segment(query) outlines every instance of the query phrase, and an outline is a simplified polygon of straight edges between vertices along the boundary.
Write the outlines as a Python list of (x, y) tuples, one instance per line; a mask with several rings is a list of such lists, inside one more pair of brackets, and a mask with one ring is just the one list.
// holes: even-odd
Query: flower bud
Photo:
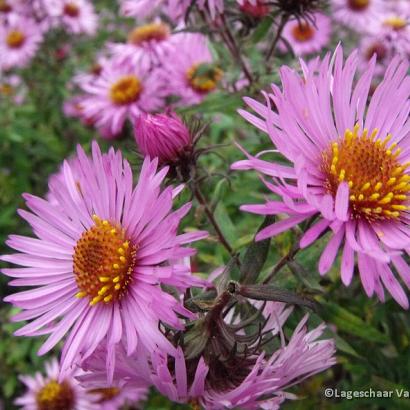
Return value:
[(144, 156), (157, 157), (161, 163), (172, 163), (177, 161), (182, 153), (191, 146), (192, 139), (189, 130), (179, 117), (173, 112), (168, 114), (143, 114), (137, 118), (134, 124), (134, 132), (136, 141), (140, 151)]
[(251, 16), (257, 19), (259, 19), (269, 14), (270, 10), (268, 6), (265, 2), (264, 0), (237, 0), (239, 7), (242, 12)]

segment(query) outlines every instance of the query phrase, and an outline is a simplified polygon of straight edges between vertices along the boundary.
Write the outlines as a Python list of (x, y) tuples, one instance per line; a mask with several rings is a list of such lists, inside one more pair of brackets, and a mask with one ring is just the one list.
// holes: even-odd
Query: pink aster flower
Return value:
[(108, 46), (111, 53), (120, 63), (123, 62), (150, 67), (158, 64), (164, 60), (175, 47), (175, 35), (171, 37), (171, 30), (169, 26), (157, 19), (155, 22), (136, 27), (129, 33), (127, 43), (113, 43)]
[[(110, 58), (105, 54), (107, 53), (103, 52), (96, 56), (93, 63), (89, 67), (87, 71), (82, 71), (77, 73), (72, 79), (72, 84), (81, 88), (83, 84), (94, 83), (100, 76), (103, 70), (106, 65), (110, 65), (114, 61)], [(115, 60), (115, 64), (117, 64), (117, 60)]]
[(155, 10), (164, 5), (165, 1), (163, 0), (121, 0), (120, 3), (120, 12), (123, 16), (128, 17), (134, 17), (140, 19), (144, 19), (153, 15)]
[[(88, 127), (92, 127), (96, 126), (96, 117), (88, 115), (84, 112), (84, 109), (82, 103), (85, 97), (81, 95), (75, 96), (65, 101), (63, 105), (63, 112), (66, 117), (79, 119), (84, 126)], [(117, 134), (113, 134), (110, 127), (110, 124), (106, 124), (100, 127), (96, 127), (99, 135), (104, 139), (109, 140), (115, 139), (119, 136)]]
[(3, 75), (0, 72), (0, 101), (4, 99), (17, 105), (21, 105), (25, 101), (27, 93), (26, 87), (21, 77), (15, 74)]
[[(329, 17), (321, 13), (315, 13), (313, 16), (313, 22), (306, 20), (291, 20), (285, 25), (282, 36), (291, 47), (293, 51), (296, 55), (302, 55), (321, 51), (329, 42), (331, 34), (331, 22)], [(288, 49), (284, 41), (279, 44), (281, 51), (285, 51)]]
[[(83, 104), (82, 103), (85, 97), (82, 95), (78, 95), (80, 96), (75, 96), (65, 101), (63, 105), (63, 112), (66, 117), (71, 118), (76, 118), (80, 120), (83, 125), (88, 127), (92, 127), (96, 126), (96, 117), (88, 115), (84, 112)], [(110, 127), (110, 124), (104, 124), (106, 125), (97, 128), (98, 134), (103, 138), (109, 140), (117, 138), (118, 136), (117, 134), (113, 134)]]
[(0, 21), (7, 22), (10, 17), (17, 15), (23, 15), (28, 17), (32, 15), (33, 11), (31, 5), (27, 1), (23, 0), (0, 0)]
[(295, 330), (289, 342), (285, 343), (281, 328), (292, 309), (286, 309), (284, 304), (268, 302), (269, 308), (263, 312), (270, 315), (268, 323), (273, 324), (272, 336), (281, 334), (281, 347), (270, 356), (264, 353), (260, 354), (248, 359), (240, 371), (246, 377), (240, 377), (236, 374), (228, 374), (228, 378), (213, 380), (220, 373), (213, 363), (207, 364), (206, 354), (198, 359), (185, 359), (183, 350), (179, 348), (171, 366), (166, 354), (156, 351), (151, 355), (151, 380), (154, 386), (164, 395), (174, 402), (200, 405), (208, 410), (232, 409), (236, 408), (255, 410), (260, 408), (275, 409), (287, 398), (296, 398), (283, 390), (304, 380), (314, 374), (327, 369), (335, 363), (335, 348), (333, 340), (317, 340), (326, 328), (323, 324), (308, 332), (305, 325), (308, 319), (308, 314), (304, 317)]
[(167, 163), (177, 160), (182, 151), (191, 146), (192, 140), (189, 130), (179, 117), (173, 113), (168, 114), (159, 114), (153, 115), (147, 114), (143, 114), (134, 122), (134, 132), (136, 141), (140, 152), (145, 156), (149, 156), (153, 158), (157, 157), (161, 163)]
[(134, 120), (143, 112), (152, 112), (161, 108), (164, 104), (163, 99), (165, 92), (162, 79), (156, 71), (149, 71), (147, 67), (135, 66), (128, 64), (118, 64), (114, 61), (104, 65), (101, 72), (96, 80), (90, 83), (86, 82), (79, 84), (82, 90), (85, 94), (82, 103), (83, 112), (86, 117), (93, 118), (97, 128), (103, 128), (109, 130), (112, 135), (118, 135), (122, 130), (124, 124), (127, 119)]
[(1, 260), (21, 266), (1, 270), (4, 274), (16, 278), (10, 282), (10, 286), (29, 286), (34, 288), (8, 296), (5, 300), (23, 310), (14, 317), (15, 321), (33, 319), (30, 323), (18, 330), (15, 335), (31, 336), (51, 334), (39, 350), (40, 355), (48, 352), (67, 334), (62, 352), (62, 374), (91, 355), (102, 342), (107, 343), (107, 371), (109, 380), (114, 370), (113, 356), (116, 345), (121, 341), (131, 354), (139, 343), (149, 351), (158, 348), (171, 354), (176, 351), (159, 329), (159, 320), (178, 330), (184, 328), (176, 314), (193, 317), (174, 297), (162, 290), (161, 284), (175, 287), (182, 291), (190, 286), (202, 285), (203, 281), (192, 276), (188, 266), (174, 263), (176, 259), (195, 254), (194, 249), (182, 245), (206, 237), (205, 231), (178, 235), (177, 231), (180, 221), (190, 209), (190, 203), (175, 211), (171, 210), (173, 198), (178, 192), (169, 187), (161, 191), (160, 186), (167, 172), (166, 166), (157, 173), (157, 161), (144, 160), (137, 186), (133, 187), (131, 168), (119, 153), (112, 150), (102, 155), (97, 144), (93, 142), (91, 159), (87, 157), (81, 147), (77, 148), (78, 162), (74, 169), (66, 161), (63, 167), (64, 183), (56, 179), (50, 182), (50, 193), (58, 204), (25, 193), (26, 205), (32, 212), (20, 210), (20, 215), (30, 223), (37, 238), (11, 235), (6, 243), (18, 253), (2, 256)]
[(364, 36), (361, 40), (359, 46), (359, 69), (364, 72), (368, 67), (368, 65), (371, 60), (374, 55), (376, 59), (375, 71), (375, 75), (379, 76), (383, 75), (389, 63), (393, 57), (394, 53), (393, 46), (383, 35), (377, 36)]
[(199, 360), (191, 380), (188, 380), (187, 369), (187, 364), (182, 349), (178, 347), (172, 368), (169, 366), (168, 357), (164, 352), (154, 351), (151, 357), (151, 371), (150, 380), (159, 392), (174, 402), (179, 403), (196, 403), (200, 401), (205, 391), (205, 380), (209, 369), (202, 357)]
[(387, 11), (376, 25), (377, 31), (379, 35), (383, 35), (388, 43), (393, 47), (396, 52), (406, 58), (410, 58), (410, 6), (407, 2), (407, 9), (396, 7), (398, 8), (392, 8)]
[[(229, 391), (220, 391), (214, 388), (206, 390), (203, 398), (204, 408), (211, 410), (218, 410), (224, 408), (229, 408), (233, 409), (239, 407), (246, 410), (267, 409), (279, 409), (281, 403), (286, 399), (296, 399), (295, 395), (285, 392), (288, 388), (310, 377), (327, 369), (335, 364), (335, 346), (333, 340), (329, 339), (318, 340), (327, 326), (322, 324), (308, 332), (306, 324), (309, 316), (305, 315), (294, 331), (287, 345), (282, 334), (282, 346), (269, 357), (263, 353), (258, 357), (248, 375), (239, 386)], [(281, 332), (280, 327), (277, 332)]]
[[(344, 64), (341, 46), (332, 60), (328, 54), (313, 73), (302, 61), (303, 76), (285, 66), (280, 71), (283, 90), (272, 84), (272, 94), (267, 95), (268, 107), (248, 98), (247, 103), (257, 112), (258, 117), (242, 110), (241, 115), (268, 134), (277, 148), (289, 161), (289, 165), (281, 165), (250, 156), (245, 160), (233, 164), (233, 169), (254, 169), (273, 178), (265, 184), (280, 199), (270, 200), (263, 205), (245, 205), (241, 209), (259, 214), (285, 214), (289, 217), (263, 229), (257, 236), (258, 240), (274, 236), (308, 219), (315, 221), (300, 240), (300, 247), (307, 247), (328, 229), (331, 234), (319, 262), (319, 271), (322, 276), (332, 267), (339, 249), (342, 248), (341, 275), (343, 284), (350, 285), (353, 276), (356, 254), (360, 277), (366, 293), (370, 298), (374, 293), (384, 302), (383, 284), (402, 308), (408, 308), (408, 299), (392, 269), (392, 263), (406, 285), (410, 287), (410, 268), (401, 253), (410, 250), (410, 232), (408, 225), (410, 166), (409, 134), (410, 120), (408, 115), (410, 83), (407, 73), (408, 63), (395, 56), (387, 69), (383, 80), (370, 98), (369, 91), (374, 71), (375, 59), (370, 62), (367, 69), (355, 83), (354, 78), (358, 65), (357, 52), (352, 53)], [(270, 111), (270, 99), (275, 105), (277, 112)]]
[(345, 25), (358, 32), (366, 33), (370, 31), (374, 24), (383, 14), (385, 10), (385, 5), (383, 0), (331, 0), (332, 14), (335, 20)]
[(221, 70), (215, 66), (211, 53), (208, 47), (207, 38), (201, 34), (193, 34), (189, 33), (180, 35), (174, 52), (169, 56), (169, 62), (164, 69), (164, 75), (168, 91), (170, 94), (180, 97), (178, 105), (185, 105), (196, 104), (202, 101), (207, 94), (215, 90), (223, 74)]
[[(134, 374), (130, 378), (130, 371), (129, 358), (121, 344), (116, 347), (116, 368), (113, 375), (113, 382), (109, 385), (107, 384), (106, 367), (106, 357), (107, 353), (106, 348), (101, 347), (90, 357), (86, 360), (82, 367), (86, 371), (77, 377), (82, 387), (89, 392), (97, 395), (96, 401), (99, 405), (101, 410), (116, 410), (128, 405), (136, 405), (147, 398), (149, 387), (145, 379)], [(146, 364), (139, 363), (139, 371), (141, 374), (146, 367)]]
[(39, 27), (34, 20), (21, 16), (14, 15), (9, 19), (8, 24), (0, 24), (0, 69), (10, 69), (16, 67), (25, 67), (35, 55), (43, 39), (41, 31)]
[(59, 19), (66, 30), (74, 34), (81, 34), (94, 35), (97, 29), (98, 20), (92, 3), (86, 0), (44, 0), (44, 6), (49, 16)]
[(127, 17), (134, 17), (138, 19), (145, 19), (161, 12), (169, 17), (173, 22), (177, 22), (182, 19), (191, 3), (191, 0), (123, 0), (121, 3), (120, 12)]
[[(147, 0), (122, 0), (120, 10), (123, 15), (129, 17), (134, 17), (138, 19), (144, 19), (160, 13), (160, 12), (167, 16), (174, 22), (178, 22), (184, 18), (191, 4), (191, 0), (155, 0), (151, 1)], [(199, 0), (196, 5), (199, 9), (208, 11), (212, 19), (215, 19), (217, 15), (223, 13), (224, 8), (224, 4), (223, 0)]]
[[(81, 103), (84, 97), (80, 96), (75, 96), (65, 101), (63, 105), (63, 111), (64, 115), (68, 118), (83, 118), (83, 109)], [(90, 121), (91, 125), (94, 124), (94, 121)]]
[(15, 404), (19, 406), (24, 410), (54, 409), (59, 408), (81, 410), (96, 410), (101, 407), (95, 404), (96, 396), (88, 392), (82, 388), (74, 377), (82, 371), (79, 371), (69, 374), (63, 379), (59, 381), (59, 374), (60, 370), (57, 359), (53, 359), (45, 364), (46, 376), (44, 377), (39, 371), (33, 376), (25, 375), (18, 378), (27, 386), (27, 390), (24, 395), (16, 399)]
[(15, 12), (14, 8), (13, 3), (12, 1), (2, 0), (0, 2), (0, 20), (6, 21), (8, 17), (11, 13)]

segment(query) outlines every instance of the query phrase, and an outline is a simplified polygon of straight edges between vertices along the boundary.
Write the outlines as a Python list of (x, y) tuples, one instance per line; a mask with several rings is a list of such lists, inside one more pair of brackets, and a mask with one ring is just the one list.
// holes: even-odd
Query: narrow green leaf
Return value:
[(355, 315), (346, 309), (331, 302), (321, 302), (320, 315), (323, 319), (335, 325), (339, 330), (356, 336), (375, 343), (388, 343), (388, 337), (369, 324), (365, 322), (359, 317)]
[[(257, 242), (255, 241), (248, 247), (244, 256), (241, 271), (240, 283), (247, 284), (256, 283), (259, 275), (262, 269), (267, 258), (269, 252), (270, 242), (270, 238), (265, 240)], [(274, 216), (270, 216), (268, 215), (258, 230), (258, 232), (274, 222), (275, 218)]]
[(229, 215), (224, 205), (221, 201), (215, 209), (214, 216), (225, 237), (231, 245), (234, 243), (238, 236), (236, 228)]
[(255, 29), (251, 38), (251, 42), (252, 44), (256, 44), (258, 43), (265, 38), (269, 31), (272, 25), (272, 20), (270, 17), (266, 17), (259, 23), (256, 29)]

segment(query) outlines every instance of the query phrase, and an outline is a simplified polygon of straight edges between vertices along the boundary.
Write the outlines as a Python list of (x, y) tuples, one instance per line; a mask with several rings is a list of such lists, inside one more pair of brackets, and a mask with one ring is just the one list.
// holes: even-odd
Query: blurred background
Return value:
[[(79, 72), (89, 70), (106, 41), (123, 41), (136, 22), (119, 16), (117, 2), (97, 0), (93, 2), (100, 20), (96, 36), (74, 36), (58, 28), (47, 33), (44, 41), (29, 67), (14, 71), (21, 77), (22, 100), (15, 104), (8, 89), (0, 84), (0, 254), (12, 253), (5, 244), (8, 234), (31, 235), (29, 227), (15, 212), (25, 204), (20, 194), (27, 192), (40, 196), (47, 194), (48, 179), (75, 150), (76, 144), (80, 144), (89, 152), (91, 140), (97, 139), (104, 150), (111, 145), (121, 149), (137, 170), (139, 162), (136, 146), (130, 130), (125, 130), (120, 138), (110, 141), (102, 139), (92, 127), (86, 127), (78, 120), (64, 116), (62, 109), (64, 102), (73, 95), (70, 79)], [(312, 324), (325, 320), (329, 325), (328, 335), (336, 339), (338, 364), (329, 370), (310, 379), (293, 390), (302, 400), (286, 401), (285, 409), (410, 409), (410, 401), (396, 398), (389, 400), (373, 398), (356, 400), (325, 399), (323, 391), (327, 387), (349, 390), (365, 390), (369, 388), (384, 390), (409, 389), (410, 373), (410, 338), (409, 315), (389, 297), (384, 305), (366, 297), (358, 279), (348, 288), (343, 287), (336, 267), (321, 279), (316, 266), (325, 238), (297, 255), (297, 270), (286, 267), (275, 276), (275, 285), (315, 297), (324, 305), (322, 317), (312, 315)], [(262, 202), (267, 193), (256, 174), (229, 171), (230, 164), (244, 156), (233, 143), (238, 142), (250, 152), (255, 153), (271, 147), (269, 139), (241, 118), (235, 110), (244, 107), (241, 96), (249, 95), (260, 99), (259, 90), (268, 88), (269, 82), (278, 82), (278, 64), (297, 65), (297, 59), (290, 55), (283, 55), (278, 59), (274, 58), (268, 73), (260, 72), (252, 86), (234, 93), (221, 89), (211, 94), (199, 105), (181, 108), (176, 111), (189, 123), (197, 119), (210, 124), (200, 143), (201, 147), (223, 144), (216, 152), (203, 156), (200, 161), (211, 177), (204, 186), (208, 198), (215, 210), (215, 216), (234, 249), (240, 252), (249, 244), (262, 221), (261, 217), (238, 211), (241, 204)], [(15, 408), (13, 401), (24, 389), (17, 376), (42, 371), (45, 358), (36, 355), (43, 338), (14, 337), (13, 332), (21, 326), (9, 320), (16, 310), (0, 301), (0, 408), (11, 410)], [(194, 271), (205, 276), (230, 258), (213, 236), (196, 245), (200, 252), (193, 262)], [(257, 28), (241, 34), (241, 44), (248, 56), (251, 65), (256, 73), (262, 63), (257, 44), (270, 39), (271, 18), (259, 23)], [(298, 234), (296, 230), (278, 236), (272, 242), (270, 255), (263, 274), (268, 273), (277, 260), (288, 252)], [(213, 52), (223, 70), (228, 83), (239, 76), (238, 68), (222, 44), (213, 44)], [(172, 404), (153, 391), (143, 409), (181, 409), (190, 407)], [(183, 229), (208, 227), (201, 206), (196, 206), (184, 223)], [(343, 37), (345, 48), (354, 48), (358, 37), (341, 29), (333, 36), (329, 50)], [(0, 299), (17, 290), (7, 286), (8, 278), (0, 274)], [(293, 328), (304, 313), (296, 311), (286, 325)], [(189, 200), (189, 194), (185, 193), (180, 201)]]

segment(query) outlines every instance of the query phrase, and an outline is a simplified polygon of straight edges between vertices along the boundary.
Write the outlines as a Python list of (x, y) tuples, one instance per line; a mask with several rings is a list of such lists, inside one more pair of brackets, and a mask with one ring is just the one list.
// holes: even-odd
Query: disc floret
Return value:
[(88, 296), (90, 299), (90, 305), (93, 306), (100, 302), (108, 303), (118, 301), (126, 294), (128, 286), (132, 278), (132, 273), (135, 265), (136, 257), (136, 246), (131, 243), (126, 237), (125, 229), (106, 220), (101, 219), (96, 215), (92, 215), (95, 225), (83, 233), (75, 247), (74, 258), (74, 272), (79, 291), (76, 295), (79, 298)]
[(119, 105), (126, 105), (135, 102), (139, 99), (142, 88), (141, 81), (134, 75), (127, 75), (122, 77), (111, 86), (110, 93), (110, 97), (113, 103)]
[(39, 410), (56, 410), (65, 409), (69, 410), (74, 408), (75, 396), (70, 384), (66, 380), (59, 384), (56, 380), (52, 379), (38, 391), (36, 398), (37, 405)]
[(136, 45), (141, 45), (148, 42), (154, 41), (159, 42), (164, 41), (168, 39), (170, 35), (170, 28), (166, 24), (160, 23), (151, 23), (136, 28), (132, 30), (128, 37), (128, 43)]
[(207, 93), (212, 91), (216, 89), (218, 82), (222, 79), (223, 71), (219, 68), (212, 64), (203, 63), (201, 64), (195, 64), (189, 68), (186, 75), (189, 85), (196, 91), (202, 93)]
[(26, 38), (23, 32), (22, 32), (18, 30), (14, 30), (10, 31), (6, 38), (6, 42), (9, 47), (12, 48), (20, 48), (24, 43)]
[(360, 127), (356, 125), (353, 130), (346, 130), (344, 137), (332, 143), (330, 147), (322, 153), (322, 169), (325, 175), (325, 189), (335, 198), (339, 185), (344, 181), (348, 183), (349, 189), (349, 200), (352, 217), (356, 219), (363, 218), (370, 221), (376, 220), (395, 219), (399, 218), (402, 212), (408, 210), (408, 198), (410, 176), (406, 173), (406, 169), (410, 166), (410, 162), (403, 164), (398, 160), (401, 151), (396, 142), (389, 145), (392, 135), (388, 134), (384, 139), (377, 138), (378, 130), (374, 129), (370, 134), (366, 128), (360, 135), (359, 131)]

